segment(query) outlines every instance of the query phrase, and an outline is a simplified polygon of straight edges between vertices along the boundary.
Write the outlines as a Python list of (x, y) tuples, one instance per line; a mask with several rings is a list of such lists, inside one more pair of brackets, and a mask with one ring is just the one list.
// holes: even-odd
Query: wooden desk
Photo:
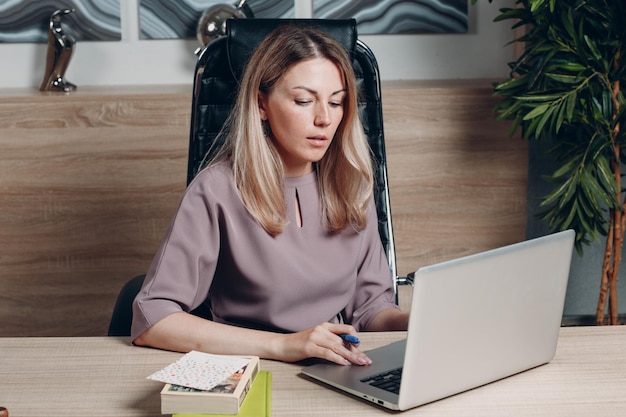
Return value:
[[(8, 408), (11, 417), (98, 416), (124, 417), (129, 416), (160, 416), (160, 383), (148, 380), (146, 376), (179, 358), (182, 354), (129, 346), (127, 338), (90, 337), (86, 338), (0, 338), (0, 405)], [(402, 413), (403, 416), (498, 416), (553, 416), (626, 416), (626, 326), (563, 328), (556, 357), (551, 363), (492, 384)], [(363, 416), (395, 414), (317, 384), (299, 375), (300, 366), (263, 360), (262, 368), (273, 372), (273, 416)], [(362, 334), (363, 347), (368, 349), (403, 337), (403, 333)]]

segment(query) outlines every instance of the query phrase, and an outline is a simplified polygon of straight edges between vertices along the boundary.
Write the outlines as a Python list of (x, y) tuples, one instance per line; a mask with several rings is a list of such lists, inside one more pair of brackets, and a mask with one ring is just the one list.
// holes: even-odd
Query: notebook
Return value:
[[(414, 273), (414, 284), (408, 330), (406, 339), (366, 352), (373, 361), (372, 366), (341, 366), (328, 363), (319, 363), (303, 368), (303, 374), (383, 407), (395, 410), (405, 410), (469, 390), (549, 362), (555, 355), (562, 316), (575, 235), (572, 229), (454, 260), (421, 268)], [(399, 379), (399, 388), (393, 388), (393, 378)], [(387, 375), (387, 371), (394, 371), (397, 376)]]

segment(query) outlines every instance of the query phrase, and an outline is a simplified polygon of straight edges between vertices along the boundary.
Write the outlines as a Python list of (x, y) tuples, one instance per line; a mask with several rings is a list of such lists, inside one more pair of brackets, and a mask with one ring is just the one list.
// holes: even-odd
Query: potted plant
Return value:
[(503, 99), (495, 107), (498, 118), (512, 121), (511, 134), (520, 128), (524, 138), (545, 143), (556, 166), (547, 179), (553, 185), (550, 193), (542, 198), (540, 215), (552, 230), (574, 229), (576, 233), (576, 250), (582, 255), (584, 246), (606, 237), (596, 315), (596, 324), (618, 324), (617, 282), (626, 228), (626, 204), (622, 182), (626, 137), (626, 105), (622, 80), (626, 75), (626, 2), (621, 0), (515, 0), (515, 7), (502, 8), (495, 21), (514, 20), (513, 28), (519, 31), (514, 41), (524, 46), (514, 62), (509, 63), (511, 78), (494, 84), (494, 93)]

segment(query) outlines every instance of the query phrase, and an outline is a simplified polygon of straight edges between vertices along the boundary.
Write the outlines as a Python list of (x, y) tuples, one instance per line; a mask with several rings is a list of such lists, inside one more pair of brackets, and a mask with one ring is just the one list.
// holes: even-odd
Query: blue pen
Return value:
[(339, 338), (340, 336), (344, 341), (344, 342), (355, 345), (358, 345), (360, 342), (359, 338), (355, 336), (348, 334), (339, 334)]

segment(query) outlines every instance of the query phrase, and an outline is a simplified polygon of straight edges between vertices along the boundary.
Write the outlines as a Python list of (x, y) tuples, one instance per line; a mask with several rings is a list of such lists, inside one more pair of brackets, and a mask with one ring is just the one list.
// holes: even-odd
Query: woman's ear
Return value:
[(261, 116), (261, 120), (265, 121), (269, 119), (265, 110), (266, 106), (266, 96), (263, 92), (259, 92), (258, 95), (258, 100), (259, 112)]

